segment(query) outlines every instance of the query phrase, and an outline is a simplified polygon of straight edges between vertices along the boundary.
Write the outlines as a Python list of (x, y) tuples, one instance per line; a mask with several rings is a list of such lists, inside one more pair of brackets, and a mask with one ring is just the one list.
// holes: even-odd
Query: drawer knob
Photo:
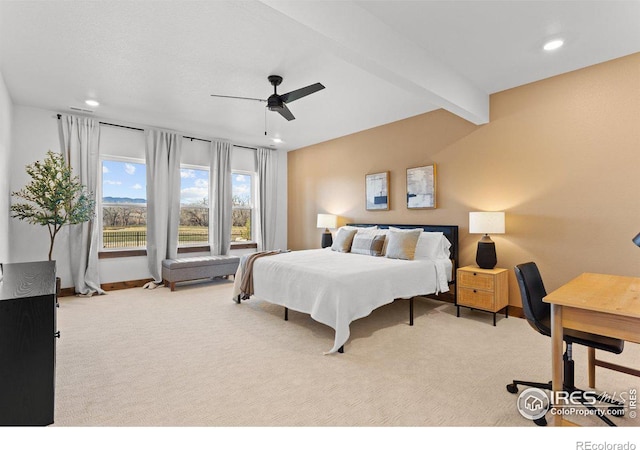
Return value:
[(473, 275), (474, 276), (476, 276), (478, 274), (474, 272)]
[(476, 293), (478, 292), (474, 289), (473, 292)]

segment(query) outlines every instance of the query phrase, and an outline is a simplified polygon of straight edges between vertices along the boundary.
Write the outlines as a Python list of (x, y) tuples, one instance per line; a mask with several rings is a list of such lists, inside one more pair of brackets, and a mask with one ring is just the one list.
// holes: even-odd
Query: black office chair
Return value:
[[(519, 285), (525, 318), (532, 328), (544, 335), (551, 336), (551, 305), (542, 300), (547, 294), (537, 266), (533, 261), (515, 266), (515, 274)], [(564, 365), (564, 382), (563, 389), (567, 392), (576, 392), (583, 393), (584, 391), (575, 387), (574, 380), (574, 362), (572, 358), (572, 344), (578, 344), (618, 354), (623, 351), (624, 341), (612, 338), (574, 330), (564, 329), (564, 340), (566, 344), (566, 349), (563, 357)], [(517, 380), (505, 387), (511, 393), (518, 393), (518, 385), (534, 387), (547, 390), (552, 390), (552, 382), (542, 383)], [(612, 405), (610, 411), (615, 410), (617, 416), (623, 415), (624, 409), (624, 404), (614, 400), (609, 396), (600, 393), (596, 400)], [(611, 426), (616, 426), (599, 408), (583, 403), (586, 407), (592, 410), (606, 423)], [(546, 418), (542, 417), (533, 421), (538, 425), (542, 426), (546, 425)]]

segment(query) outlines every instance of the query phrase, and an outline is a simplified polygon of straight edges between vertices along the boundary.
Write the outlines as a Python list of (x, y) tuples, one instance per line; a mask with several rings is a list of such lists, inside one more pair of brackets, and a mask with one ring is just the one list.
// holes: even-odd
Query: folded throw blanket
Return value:
[(241, 299), (245, 300), (250, 298), (254, 294), (253, 275), (253, 265), (256, 259), (261, 257), (275, 255), (283, 252), (280, 250), (275, 250), (271, 251), (266, 251), (258, 252), (247, 255), (243, 255), (240, 260), (241, 277), (240, 286), (240, 291)]

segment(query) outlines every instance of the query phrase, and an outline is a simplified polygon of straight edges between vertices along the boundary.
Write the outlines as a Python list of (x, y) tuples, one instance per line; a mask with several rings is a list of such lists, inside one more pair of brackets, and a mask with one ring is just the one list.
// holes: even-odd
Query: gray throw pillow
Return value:
[(374, 235), (367, 233), (357, 233), (354, 238), (351, 249), (351, 253), (375, 256), (381, 256), (385, 240), (385, 236), (381, 234), (379, 235)]

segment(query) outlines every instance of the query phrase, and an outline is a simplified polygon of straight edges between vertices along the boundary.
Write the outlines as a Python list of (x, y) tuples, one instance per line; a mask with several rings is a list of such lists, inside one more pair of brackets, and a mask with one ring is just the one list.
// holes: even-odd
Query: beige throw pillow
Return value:
[(387, 258), (397, 259), (412, 260), (414, 259), (415, 251), (418, 240), (422, 231), (421, 228), (409, 231), (398, 231), (390, 230), (387, 236), (386, 255)]
[(356, 229), (351, 230), (343, 228), (339, 228), (337, 232), (331, 248), (332, 251), (344, 252), (345, 253), (350, 251), (353, 239), (357, 232)]

